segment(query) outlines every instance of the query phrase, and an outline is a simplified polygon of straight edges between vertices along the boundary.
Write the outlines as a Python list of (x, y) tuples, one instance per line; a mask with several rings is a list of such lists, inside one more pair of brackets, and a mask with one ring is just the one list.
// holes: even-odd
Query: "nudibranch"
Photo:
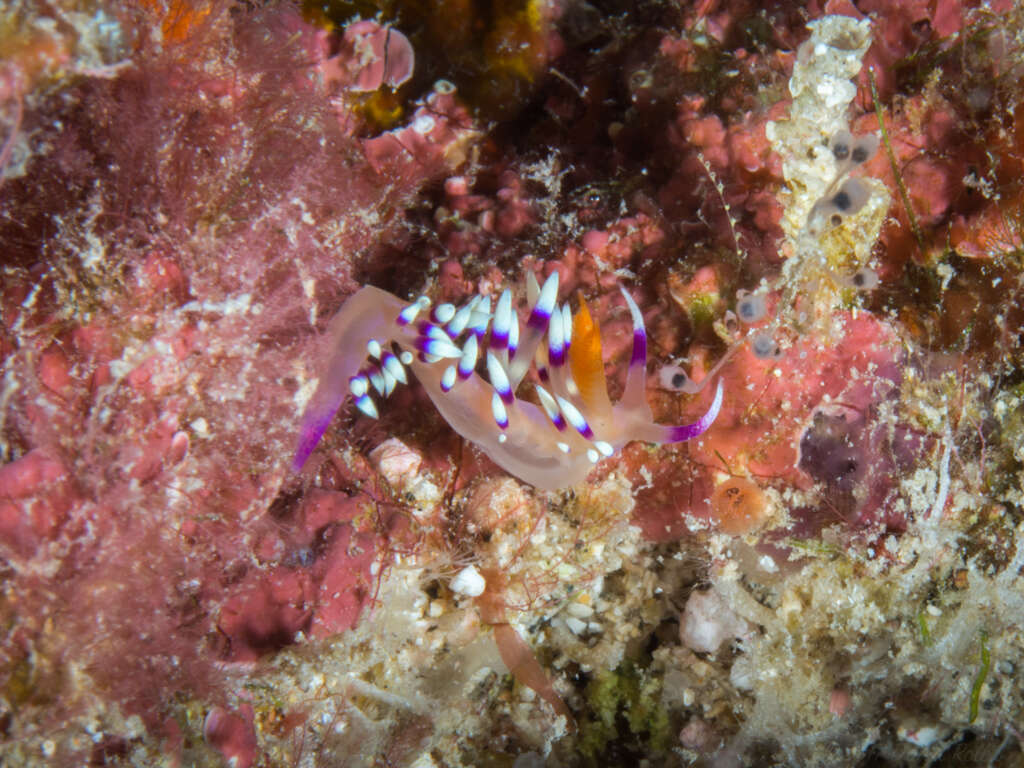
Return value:
[[(539, 488), (553, 490), (582, 483), (595, 464), (634, 440), (663, 444), (690, 440), (708, 429), (719, 413), (723, 394), (720, 380), (711, 406), (701, 418), (690, 425), (672, 426), (655, 424), (646, 400), (646, 333), (639, 308), (625, 289), (620, 289), (633, 319), (632, 351), (622, 399), (613, 405), (607, 391), (599, 328), (582, 299), (574, 317), (567, 303), (559, 305), (557, 271), (540, 287), (532, 273), (526, 273), (530, 311), (523, 327), (507, 288), (492, 306), (491, 296), (476, 296), (459, 307), (446, 303), (434, 306), (423, 296), (410, 304), (376, 287), (366, 286), (349, 298), (328, 325), (331, 359), (305, 412), (293, 467), (300, 471), (347, 396), (351, 395), (357, 408), (371, 418), (379, 415), (372, 393), (386, 399), (398, 384), (408, 384), (407, 370), (415, 375), (445, 420), (507, 472)], [(537, 374), (531, 388), (537, 404), (519, 396), (518, 389), (532, 366)]]

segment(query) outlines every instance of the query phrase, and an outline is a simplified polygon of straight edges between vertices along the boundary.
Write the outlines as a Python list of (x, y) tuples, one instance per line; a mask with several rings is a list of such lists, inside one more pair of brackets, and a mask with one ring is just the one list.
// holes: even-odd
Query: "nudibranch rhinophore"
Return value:
[[(435, 306), (424, 296), (410, 304), (380, 289), (367, 285), (348, 299), (329, 324), (332, 357), (304, 414), (293, 469), (301, 470), (347, 395), (351, 395), (357, 408), (371, 418), (378, 414), (372, 391), (385, 399), (411, 370), (447, 422), (459, 434), (476, 445), (507, 472), (539, 488), (553, 490), (582, 483), (597, 462), (614, 454), (633, 439), (662, 444), (688, 440), (705, 432), (719, 414), (723, 395), (720, 380), (710, 409), (694, 424), (677, 426), (655, 424), (646, 400), (646, 333), (639, 308), (626, 290), (621, 289), (633, 321), (633, 346), (623, 397), (613, 405), (607, 391), (599, 328), (582, 299), (574, 317), (567, 304), (558, 305), (558, 274), (554, 271), (541, 288), (533, 274), (527, 272), (527, 292), (531, 310), (523, 328), (507, 288), (492, 307), (491, 296), (475, 296), (460, 307), (446, 303)], [(517, 396), (517, 390), (532, 365), (537, 379), (532, 386), (538, 405)]]

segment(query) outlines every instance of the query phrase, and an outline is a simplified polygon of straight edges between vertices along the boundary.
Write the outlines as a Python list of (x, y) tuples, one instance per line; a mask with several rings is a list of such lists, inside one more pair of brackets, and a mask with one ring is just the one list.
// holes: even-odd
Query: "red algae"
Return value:
[[(230, 16), (222, 3), (165, 27), (164, 46), (139, 46), (131, 72), (91, 77), (65, 88), (87, 110), (65, 118), (55, 164), (38, 142), (33, 175), (9, 179), (3, 190), (12, 205), (29, 191), (53, 218), (65, 214), (63, 235), (44, 259), (33, 254), (33, 212), (4, 219), (5, 236), (15, 244), (4, 280), (4, 458), (0, 495), (3, 556), (19, 569), (16, 604), (37, 601), (21, 624), (26, 652), (81, 666), (125, 717), (137, 715), (150, 727), (177, 710), (171, 691), (222, 700), (230, 686), (214, 671), (219, 659), (253, 661), (292, 643), (300, 633), (333, 634), (352, 626), (375, 589), (369, 566), (379, 555), (373, 534), (351, 531), (345, 506), (301, 513), (310, 529), (290, 541), (292, 558), (256, 569), (248, 561), (247, 527), (264, 515), (284, 476), (273, 467), (288, 438), (288, 405), (301, 387), (302, 369), (281, 377), (294, 353), (273, 351), (314, 319), (317, 302), (346, 286), (351, 263), (338, 263), (334, 249), (363, 235), (333, 230), (334, 216), (356, 211), (388, 217), (374, 200), (393, 179), (353, 160), (359, 148), (342, 134), (300, 48), (286, 36), (298, 23), (287, 9)], [(84, 180), (98, 165), (116, 170), (100, 188), (93, 214), (78, 212)], [(48, 730), (87, 708), (81, 691), (61, 691), (64, 706), (38, 722)], [(287, 266), (251, 247), (271, 231), (281, 247), (302, 255)], [(42, 114), (56, 106), (30, 100), (24, 127), (43, 142)], [(405, 174), (406, 191), (448, 167), (443, 156), (432, 169)], [(53, 693), (38, 689), (18, 705), (31, 708)], [(133, 126), (129, 136), (112, 140), (122, 121)], [(34, 572), (49, 573), (56, 581), (46, 590)], [(191, 115), (183, 124), (168, 120), (171, 113)], [(290, 160), (305, 147), (302, 165)]]
[(253, 724), (253, 711), (251, 705), (245, 704), (240, 706), (237, 714), (229, 712), (219, 707), (212, 709), (206, 717), (204, 725), (204, 737), (209, 744), (218, 750), (228, 764), (237, 768), (250, 768), (258, 757), (256, 736)]
[(30, 556), (46, 543), (55, 540), (62, 524), (66, 522), (68, 512), (75, 501), (75, 495), (66, 467), (37, 448), (15, 461), (0, 467), (0, 540), (6, 548), (23, 556)]

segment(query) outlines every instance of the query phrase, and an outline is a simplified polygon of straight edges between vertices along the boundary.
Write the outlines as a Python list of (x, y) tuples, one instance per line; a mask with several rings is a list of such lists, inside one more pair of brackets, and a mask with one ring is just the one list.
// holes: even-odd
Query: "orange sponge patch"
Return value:
[(759, 528), (765, 523), (770, 515), (770, 503), (762, 490), (754, 483), (743, 478), (733, 477), (718, 485), (710, 497), (710, 505), (719, 530), (732, 535), (742, 535)]

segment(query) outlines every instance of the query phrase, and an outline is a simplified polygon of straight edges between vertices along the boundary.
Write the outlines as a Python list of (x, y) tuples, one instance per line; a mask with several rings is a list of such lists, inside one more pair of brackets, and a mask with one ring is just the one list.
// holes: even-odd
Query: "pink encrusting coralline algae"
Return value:
[[(627, 291), (621, 290), (633, 320), (633, 347), (622, 400), (612, 405), (606, 386), (599, 329), (582, 300), (574, 318), (567, 304), (558, 305), (558, 273), (554, 271), (541, 288), (533, 274), (527, 273), (527, 290), (532, 308), (522, 331), (510, 288), (501, 293), (492, 312), (490, 296), (475, 296), (459, 308), (447, 302), (433, 307), (425, 296), (410, 304), (378, 288), (366, 286), (350, 298), (330, 323), (329, 332), (333, 352), (325, 374), (305, 413), (293, 467), (300, 471), (346, 397), (351, 394), (358, 409), (374, 419), (378, 414), (370, 389), (387, 398), (398, 383), (407, 383), (406, 368), (411, 369), (447, 422), (508, 472), (541, 489), (557, 489), (583, 482), (596, 462), (613, 455), (632, 439), (664, 444), (688, 440), (702, 434), (714, 422), (722, 403), (721, 383), (707, 412), (693, 424), (678, 426), (656, 425), (646, 400), (646, 334), (641, 312)], [(532, 365), (536, 370), (535, 392), (540, 406), (516, 396), (517, 389)], [(487, 370), (487, 379), (475, 372), (479, 360)]]

